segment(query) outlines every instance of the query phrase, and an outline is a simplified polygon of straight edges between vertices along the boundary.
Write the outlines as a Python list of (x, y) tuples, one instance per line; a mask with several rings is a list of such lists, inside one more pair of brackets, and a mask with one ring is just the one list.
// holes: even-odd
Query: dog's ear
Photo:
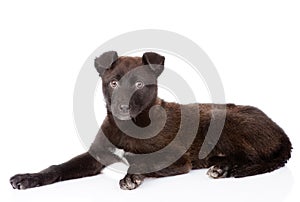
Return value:
[(94, 61), (94, 65), (100, 76), (102, 76), (105, 70), (110, 68), (113, 62), (117, 60), (118, 59), (118, 55), (116, 51), (109, 51), (104, 53), (98, 57), (96, 57)]
[(164, 69), (164, 65), (165, 57), (153, 52), (147, 52), (143, 54), (142, 59), (144, 65), (149, 65), (149, 66), (155, 73), (158, 77), (161, 74)]

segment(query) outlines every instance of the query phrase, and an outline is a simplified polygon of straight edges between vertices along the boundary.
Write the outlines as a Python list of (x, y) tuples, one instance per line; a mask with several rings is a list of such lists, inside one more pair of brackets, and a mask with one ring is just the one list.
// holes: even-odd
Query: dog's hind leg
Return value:
[(248, 164), (243, 165), (232, 169), (231, 172), (231, 176), (236, 178), (250, 176), (270, 172), (284, 166), (286, 162), (287, 162), (291, 155), (291, 147), (290, 143), (288, 142), (289, 144), (287, 144), (283, 145), (268, 158), (262, 161), (255, 162)]
[(265, 173), (270, 172), (284, 166), (287, 161), (290, 157), (291, 146), (289, 147), (283, 146), (277, 150), (273, 152), (273, 154), (268, 157), (263, 159), (259, 158), (256, 158), (249, 160), (241, 158), (241, 156), (233, 158), (234, 157), (214, 157), (210, 159), (211, 166), (207, 173), (210, 177), (215, 178), (233, 177), (237, 178), (256, 175)]

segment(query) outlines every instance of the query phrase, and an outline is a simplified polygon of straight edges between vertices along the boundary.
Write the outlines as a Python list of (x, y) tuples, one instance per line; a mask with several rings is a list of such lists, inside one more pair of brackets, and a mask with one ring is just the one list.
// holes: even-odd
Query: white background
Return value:
[[(182, 1), (178, 4), (173, 1), (86, 1), (11, 1), (0, 1), (0, 122), (1, 146), (0, 201), (139, 201), (180, 201), (184, 200), (235, 201), (294, 201), (299, 199), (300, 177), (298, 173), (300, 168), (297, 160), (299, 156), (299, 99), (300, 37), (300, 1), (255, 1)], [(96, 48), (109, 39), (125, 32), (148, 28), (163, 29), (176, 32), (189, 38), (201, 46), (215, 64), (223, 82), (227, 101), (239, 104), (248, 104), (256, 106), (263, 110), (286, 131), (292, 141), (294, 149), (291, 158), (286, 167), (269, 174), (239, 179), (231, 179), (211, 180), (205, 174), (206, 170), (193, 171), (189, 174), (161, 179), (147, 179), (139, 189), (130, 192), (118, 189), (118, 181), (122, 176), (109, 171), (99, 176), (70, 181), (24, 191), (13, 190), (8, 181), (11, 176), (17, 173), (36, 172), (52, 164), (61, 163), (84, 151), (77, 135), (73, 120), (72, 103), (74, 86), (81, 67), (85, 60)], [(103, 107), (98, 117), (103, 119), (105, 115), (103, 102), (99, 103)]]

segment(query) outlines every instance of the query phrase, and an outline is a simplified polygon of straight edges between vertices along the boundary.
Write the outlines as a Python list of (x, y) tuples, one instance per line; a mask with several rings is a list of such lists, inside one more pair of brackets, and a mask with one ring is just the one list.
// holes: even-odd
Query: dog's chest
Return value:
[(112, 149), (111, 150), (112, 154), (116, 156), (123, 162), (128, 165), (129, 164), (126, 158), (125, 159), (125, 154), (126, 152), (122, 149), (116, 148), (116, 147)]
[(145, 152), (144, 150), (146, 149), (147, 141), (143, 141), (138, 139), (132, 138), (124, 135), (123, 137), (122, 135), (118, 142), (118, 143), (114, 145), (116, 146), (117, 150), (116, 152), (122, 152), (120, 151), (135, 153), (140, 153)]

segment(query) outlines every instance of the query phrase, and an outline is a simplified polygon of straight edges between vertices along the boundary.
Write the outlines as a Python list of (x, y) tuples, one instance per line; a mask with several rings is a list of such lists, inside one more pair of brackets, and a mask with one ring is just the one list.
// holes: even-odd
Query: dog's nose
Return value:
[(124, 113), (128, 113), (129, 111), (129, 105), (121, 104), (119, 106), (120, 111)]

